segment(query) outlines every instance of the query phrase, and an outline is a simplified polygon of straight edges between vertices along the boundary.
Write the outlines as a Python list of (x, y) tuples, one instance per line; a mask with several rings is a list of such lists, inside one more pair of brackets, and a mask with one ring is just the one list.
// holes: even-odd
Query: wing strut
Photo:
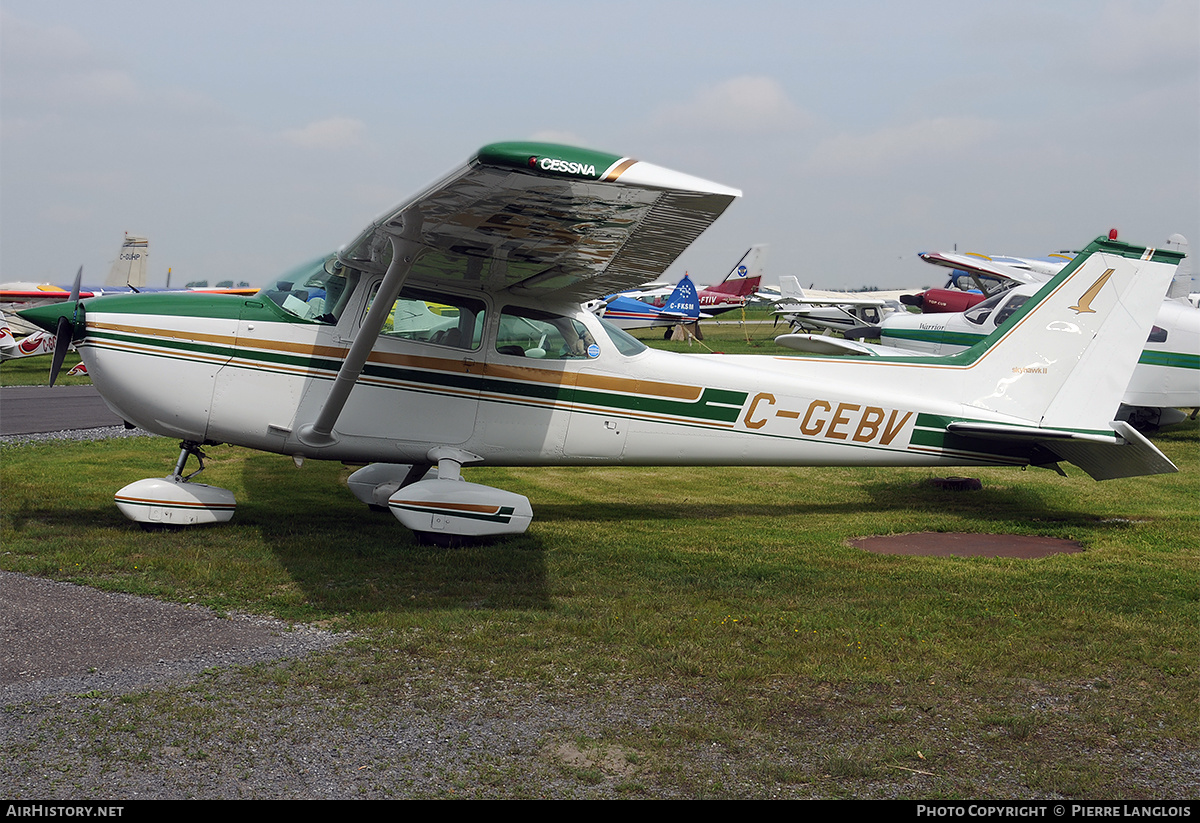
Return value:
[(333, 428), (362, 370), (404, 282), (419, 256), (427, 249), (418, 242), (394, 235), (389, 235), (392, 248), (392, 259), (369, 311), (340, 368), (330, 392), (315, 421), (300, 427), (296, 436), (304, 445), (317, 448), (333, 445), (339, 439), (333, 433)]

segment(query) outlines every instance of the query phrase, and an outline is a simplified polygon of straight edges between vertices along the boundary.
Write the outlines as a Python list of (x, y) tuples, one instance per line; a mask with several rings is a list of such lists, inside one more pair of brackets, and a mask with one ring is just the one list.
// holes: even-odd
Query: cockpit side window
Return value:
[(501, 312), (496, 347), (497, 353), (514, 356), (543, 359), (565, 359), (594, 357), (598, 351), (595, 341), (585, 325), (578, 320), (539, 310), (509, 305)]
[(1015, 295), (997, 312), (994, 323), (998, 326), (1002, 324), (1023, 305), (1030, 298), (1025, 295)]
[[(482, 300), (405, 286), (394, 303), (381, 331), (381, 336), (469, 350), (480, 348), (486, 313), (486, 305)], [(378, 289), (378, 284), (373, 290), (365, 313), (373, 302)]]
[(314, 260), (290, 270), (259, 292), (258, 296), (267, 298), (297, 318), (325, 324), (335, 324), (349, 301), (359, 277), (359, 271), (345, 267), (332, 255)]

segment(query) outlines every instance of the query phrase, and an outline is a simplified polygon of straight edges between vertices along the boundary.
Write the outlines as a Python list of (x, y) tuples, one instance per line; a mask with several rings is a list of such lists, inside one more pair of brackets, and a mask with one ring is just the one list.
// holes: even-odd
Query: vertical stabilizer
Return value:
[(137, 237), (126, 234), (119, 254), (105, 280), (104, 285), (114, 287), (131, 286), (139, 290), (145, 285), (148, 256), (148, 238)]
[(1102, 237), (1095, 240), (1016, 313), (986, 339), (951, 359), (966, 367), (962, 387), (965, 404), (1017, 417), (1041, 427), (1112, 432), (1110, 426), (1181, 256), (1178, 252), (1136, 246)]
[(1169, 298), (1186, 298), (1197, 291), (1197, 285), (1194, 278), (1190, 257), (1189, 245), (1187, 240), (1182, 234), (1172, 234), (1168, 239), (1166, 248), (1179, 252), (1185, 256), (1180, 262), (1167, 294)]
[(781, 298), (791, 298), (799, 300), (804, 299), (804, 292), (800, 285), (797, 277), (793, 276), (780, 276), (780, 294)]
[(708, 289), (709, 293), (713, 292), (744, 297), (750, 297), (756, 292), (761, 283), (767, 247), (764, 243), (751, 247), (741, 258), (721, 283)]
[(689, 276), (685, 274), (662, 309), (663, 316), (685, 318), (691, 321), (699, 319), (700, 313), (697, 291)]

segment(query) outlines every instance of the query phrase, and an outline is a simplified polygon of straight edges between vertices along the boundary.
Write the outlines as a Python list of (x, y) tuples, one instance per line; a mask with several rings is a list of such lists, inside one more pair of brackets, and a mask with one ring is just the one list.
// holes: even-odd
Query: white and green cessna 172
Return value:
[(462, 465), (835, 465), (948, 466), (1076, 464), (1097, 480), (1175, 471), (1171, 462), (1128, 425), (1112, 419), (1180, 255), (1099, 238), (983, 342), (953, 357), (855, 359), (811, 357), (684, 355), (652, 350), (582, 309), (580, 303), (654, 280), (741, 192), (632, 159), (556, 145), (506, 142), (484, 147), (467, 164), (381, 217), (335, 255), (292, 270), (254, 297), (184, 294), (121, 295), (27, 310), (25, 316), (75, 344), (106, 403), (131, 424), (184, 441), (173, 476), (135, 482), (116, 493), (117, 503), (129, 518), (149, 526), (225, 521), (234, 513), (233, 494), (185, 477), (184, 466), (206, 444), (227, 443), (294, 456), (371, 464), (352, 475), (349, 484), (365, 503), (386, 508), (417, 533), (446, 537), (521, 533), (533, 515), (526, 497), (462, 480)]

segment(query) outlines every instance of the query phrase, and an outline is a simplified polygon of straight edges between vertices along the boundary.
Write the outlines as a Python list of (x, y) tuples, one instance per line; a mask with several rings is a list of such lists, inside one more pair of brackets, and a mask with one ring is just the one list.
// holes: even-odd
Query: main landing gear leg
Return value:
[[(233, 493), (225, 489), (189, 481), (203, 470), (205, 455), (196, 441), (184, 441), (179, 444), (181, 450), (172, 474), (164, 478), (150, 478), (131, 483), (117, 492), (114, 499), (122, 513), (148, 531), (178, 528), (187, 525), (226, 522), (232, 518), (236, 505)], [(184, 475), (189, 456), (195, 456), (199, 466), (194, 472)]]

